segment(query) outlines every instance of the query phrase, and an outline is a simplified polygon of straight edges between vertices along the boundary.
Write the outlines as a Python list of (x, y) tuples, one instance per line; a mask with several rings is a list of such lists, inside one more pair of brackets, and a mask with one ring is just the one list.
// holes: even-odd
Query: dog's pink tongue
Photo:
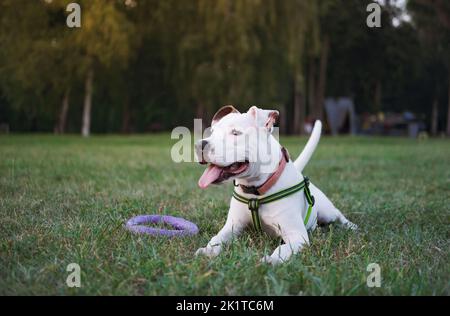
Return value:
[(200, 178), (198, 182), (199, 187), (203, 189), (207, 187), (219, 177), (221, 173), (222, 169), (212, 164), (208, 166), (208, 167), (204, 172)]

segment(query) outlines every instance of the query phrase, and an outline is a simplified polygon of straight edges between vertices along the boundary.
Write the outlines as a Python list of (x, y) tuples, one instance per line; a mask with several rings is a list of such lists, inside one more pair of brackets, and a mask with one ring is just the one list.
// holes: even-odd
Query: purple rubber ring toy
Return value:
[[(197, 225), (182, 218), (172, 216), (164, 215), (138, 215), (128, 220), (125, 227), (130, 231), (134, 233), (145, 234), (156, 236), (165, 236), (169, 237), (182, 236), (190, 236), (194, 235), (198, 233), (198, 229)], [(159, 223), (164, 223), (176, 228), (173, 230), (152, 227), (143, 225), (141, 224), (157, 224)]]

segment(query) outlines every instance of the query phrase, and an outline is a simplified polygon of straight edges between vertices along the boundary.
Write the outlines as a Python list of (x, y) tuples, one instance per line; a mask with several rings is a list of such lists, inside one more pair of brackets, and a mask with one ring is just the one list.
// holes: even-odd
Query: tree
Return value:
[[(438, 130), (439, 110), (439, 104), (440, 94), (447, 90), (447, 135), (450, 136), (450, 3), (445, 1), (437, 0), (426, 1), (420, 0), (409, 0), (407, 9), (411, 12), (415, 26), (418, 28), (420, 37), (425, 55), (428, 68), (432, 70), (432, 75), (433, 87), (431, 105), (431, 128), (432, 134), (436, 135)], [(442, 69), (446, 69), (447, 74), (442, 73)]]
[(94, 91), (94, 86), (95, 72), (103, 68), (109, 68), (113, 65), (120, 68), (126, 65), (132, 53), (134, 26), (127, 18), (123, 11), (126, 9), (125, 2), (94, 0), (80, 2), (82, 10), (82, 27), (67, 31), (73, 33), (73, 42), (76, 48), (80, 53), (79, 67), (84, 74), (85, 80), (85, 93), (83, 109), (82, 126), (82, 136), (89, 136), (91, 125), (91, 115), (92, 99)]
[[(177, 46), (177, 75), (173, 78), (179, 82), (187, 82), (185, 89), (180, 89), (180, 99), (191, 99), (196, 108), (196, 116), (202, 118), (212, 114), (215, 108), (223, 104), (241, 102), (246, 99), (250, 99), (251, 90), (246, 87), (250, 84), (253, 72), (252, 59), (258, 55), (261, 44), (254, 30), (258, 16), (263, 4), (257, 0), (240, 1), (216, 0), (218, 1), (199, 0), (195, 2), (185, 2), (181, 4), (183, 9), (182, 16), (171, 16), (178, 19), (178, 29), (174, 36), (180, 42)], [(189, 11), (192, 15), (185, 14)], [(177, 15), (179, 11), (172, 13)]]
[(316, 39), (314, 35), (317, 34), (317, 5), (316, 1), (298, 0), (291, 1), (276, 1), (271, 5), (275, 8), (276, 13), (271, 19), (274, 24), (274, 32), (280, 39), (281, 46), (279, 48), (284, 56), (283, 56), (289, 66), (289, 73), (292, 81), (293, 101), (293, 114), (292, 127), (294, 133), (300, 134), (304, 134), (304, 122), (306, 113), (305, 100), (306, 95), (305, 70), (304, 64), (307, 57), (307, 45), (308, 41), (314, 43)]
[(370, 29), (366, 24), (366, 6), (372, 0), (264, 0), (196, 0), (189, 1), (167, 0), (110, 0), (81, 0), (81, 28), (66, 27), (66, 7), (70, 0), (5, 0), (0, 2), (0, 93), (3, 121), (11, 122), (12, 130), (72, 131), (81, 125), (84, 136), (94, 132), (115, 132), (150, 131), (191, 123), (193, 117), (209, 118), (219, 106), (229, 103), (248, 106), (255, 105), (280, 109), (283, 131), (302, 133), (306, 113), (312, 118), (323, 118), (324, 96), (355, 96), (356, 112), (399, 111), (407, 110), (437, 118), (431, 126), (434, 131), (443, 124), (442, 114), (449, 98), (449, 87), (447, 2), (442, 0), (410, 0), (421, 7), (417, 10), (411, 7), (413, 21), (394, 26), (390, 21), (398, 14), (392, 1), (386, 1), (382, 8), (382, 27)]
[[(2, 49), (0, 60), (0, 80), (7, 98), (15, 104), (17, 110), (24, 111), (25, 115), (30, 118), (32, 123), (36, 128), (38, 123), (36, 117), (39, 112), (56, 112), (52, 102), (44, 102), (51, 99), (60, 99), (62, 94), (66, 95), (63, 102), (66, 109), (68, 105), (68, 95), (65, 91), (71, 79), (71, 73), (67, 67), (68, 63), (62, 62), (66, 56), (61, 44), (61, 34), (60, 29), (53, 27), (55, 17), (54, 12), (43, 7), (42, 3), (26, 1), (14, 1), (5, 0), (1, 5), (2, 14), (1, 19), (2, 31), (0, 37)], [(65, 113), (60, 113), (61, 120), (65, 120)], [(54, 125), (63, 128), (63, 122)], [(21, 10), (17, 10), (16, 5), (21, 6)]]

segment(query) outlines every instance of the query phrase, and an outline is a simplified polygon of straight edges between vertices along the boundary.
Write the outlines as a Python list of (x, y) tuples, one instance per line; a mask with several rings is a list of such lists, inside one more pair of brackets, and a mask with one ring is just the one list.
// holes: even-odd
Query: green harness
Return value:
[(260, 219), (258, 211), (260, 205), (270, 203), (276, 201), (293, 194), (303, 189), (306, 198), (309, 206), (304, 221), (305, 226), (307, 225), (309, 218), (311, 214), (312, 208), (315, 202), (314, 198), (311, 194), (309, 187), (310, 182), (308, 177), (304, 177), (304, 180), (297, 184), (293, 186), (283, 190), (260, 199), (254, 198), (248, 199), (240, 195), (235, 191), (233, 191), (233, 197), (238, 201), (247, 204), (250, 211), (251, 211), (252, 219), (254, 227), (258, 232), (262, 231)]

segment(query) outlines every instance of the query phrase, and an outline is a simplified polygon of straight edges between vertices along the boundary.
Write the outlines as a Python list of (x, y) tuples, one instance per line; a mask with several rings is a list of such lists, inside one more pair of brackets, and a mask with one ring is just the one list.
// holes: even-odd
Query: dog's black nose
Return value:
[(202, 140), (201, 143), (201, 149), (204, 150), (204, 148), (208, 145), (208, 141), (204, 140)]

